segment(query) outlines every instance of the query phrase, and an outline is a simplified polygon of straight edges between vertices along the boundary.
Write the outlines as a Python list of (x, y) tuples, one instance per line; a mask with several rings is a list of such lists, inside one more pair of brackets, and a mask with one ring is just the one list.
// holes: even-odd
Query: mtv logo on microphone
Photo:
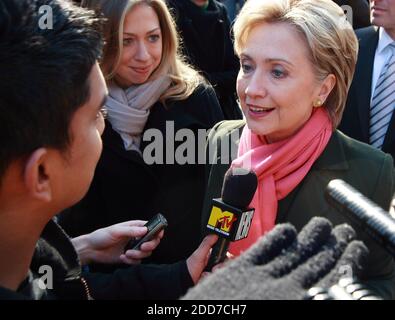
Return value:
[(232, 229), (233, 224), (236, 220), (237, 222), (237, 216), (236, 218), (235, 214), (230, 211), (223, 211), (220, 206), (213, 205), (209, 218), (209, 220), (207, 226), (208, 228), (221, 234), (225, 236), (230, 236), (230, 232)]
[(220, 198), (212, 200), (212, 205), (210, 214), (207, 225), (208, 229), (213, 232), (224, 238), (226, 238), (232, 241), (240, 240), (247, 237), (251, 224), (252, 219), (253, 217), (254, 209), (248, 209), (245, 211), (239, 209), (224, 203)]

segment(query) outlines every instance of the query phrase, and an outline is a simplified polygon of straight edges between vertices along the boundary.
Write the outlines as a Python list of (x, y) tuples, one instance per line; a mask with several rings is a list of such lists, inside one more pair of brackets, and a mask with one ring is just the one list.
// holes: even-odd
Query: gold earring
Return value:
[(315, 100), (313, 104), (314, 105), (312, 106), (317, 108), (322, 106), (323, 104), (322, 100), (318, 98), (318, 99)]

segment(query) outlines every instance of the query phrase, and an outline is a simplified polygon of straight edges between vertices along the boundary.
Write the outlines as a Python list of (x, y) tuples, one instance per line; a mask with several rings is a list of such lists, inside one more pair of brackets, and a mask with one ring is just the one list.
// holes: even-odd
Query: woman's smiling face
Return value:
[(256, 26), (251, 30), (245, 43), (240, 52), (240, 59), (241, 67), (237, 81), (237, 90), (243, 112), (248, 126), (254, 133), (265, 137), (269, 143), (284, 139), (296, 133), (306, 122), (310, 118), (313, 108), (313, 103), (319, 94), (321, 85), (316, 79), (311, 61), (310, 62), (307, 42), (291, 26), (285, 23), (263, 23)]
[(123, 48), (120, 63), (116, 71), (115, 79), (121, 87), (128, 87), (132, 85), (144, 84), (159, 65), (162, 57), (162, 35), (158, 17), (154, 9), (144, 4), (140, 4), (133, 7), (127, 14), (125, 18), (123, 34)]

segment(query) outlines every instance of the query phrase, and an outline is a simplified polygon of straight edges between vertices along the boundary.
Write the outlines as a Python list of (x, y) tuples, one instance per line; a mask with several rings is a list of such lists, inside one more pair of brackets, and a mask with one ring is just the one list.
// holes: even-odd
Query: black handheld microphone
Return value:
[(343, 212), (360, 226), (365, 231), (370, 235), (393, 256), (395, 257), (395, 220), (389, 215), (390, 214), (342, 180), (338, 179), (334, 179), (328, 185), (325, 194), (327, 201), (341, 212)]
[(222, 189), (221, 198), (212, 200), (211, 212), (208, 220), (207, 227), (211, 233), (216, 233), (219, 237), (218, 241), (213, 247), (206, 269), (206, 271), (211, 271), (212, 267), (225, 260), (228, 248), (231, 241), (235, 241), (243, 239), (247, 237), (251, 224), (254, 212), (254, 208), (247, 208), (251, 201), (256, 191), (258, 181), (255, 173), (249, 170), (241, 168), (232, 168), (227, 171), (225, 176)]

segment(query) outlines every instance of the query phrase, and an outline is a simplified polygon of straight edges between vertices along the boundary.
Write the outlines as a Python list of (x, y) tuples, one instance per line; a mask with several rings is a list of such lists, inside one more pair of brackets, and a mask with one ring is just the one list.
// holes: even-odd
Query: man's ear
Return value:
[(48, 149), (44, 148), (41, 148), (34, 151), (29, 157), (25, 163), (24, 174), (24, 180), (26, 187), (31, 195), (38, 200), (46, 202), (50, 202), (52, 198), (51, 185), (49, 176), (47, 170), (47, 162), (49, 159)]

